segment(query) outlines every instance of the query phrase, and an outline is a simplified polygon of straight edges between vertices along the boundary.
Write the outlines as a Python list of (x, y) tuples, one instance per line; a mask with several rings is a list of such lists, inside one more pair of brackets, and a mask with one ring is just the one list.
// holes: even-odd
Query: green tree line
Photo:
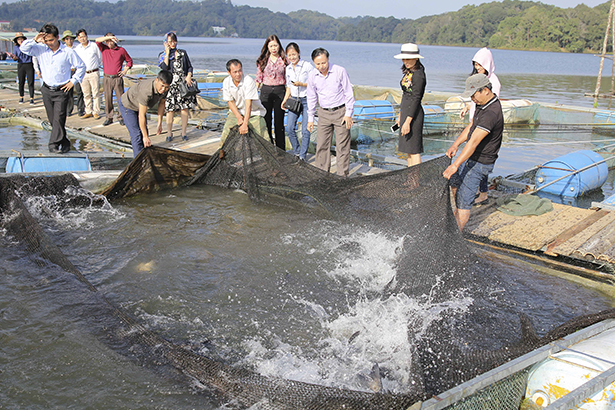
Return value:
[[(414, 19), (399, 19), (392, 17), (378, 17), (334, 18), (325, 14), (306, 10), (287, 13), (276, 13), (264, 8), (233, 5), (230, 0), (183, 1), (179, 0), (126, 0), (115, 3), (86, 0), (26, 0), (15, 3), (1, 3), (0, 8), (0, 19), (10, 21), (12, 30), (18, 31), (26, 27), (39, 27), (46, 22), (53, 22), (62, 29), (67, 27), (73, 30), (84, 27), (91, 33), (112, 32), (125, 35), (160, 35), (172, 30), (183, 36), (198, 36), (235, 35), (248, 38), (263, 38), (273, 33), (282, 38), (374, 42), (416, 43), (426, 45), (443, 45), (550, 51), (591, 52), (601, 51), (610, 3), (606, 2), (593, 8), (583, 4), (567, 9), (532, 1), (511, 0), (466, 6), (457, 11)], [(226, 28), (221, 34), (214, 32), (214, 25)]]

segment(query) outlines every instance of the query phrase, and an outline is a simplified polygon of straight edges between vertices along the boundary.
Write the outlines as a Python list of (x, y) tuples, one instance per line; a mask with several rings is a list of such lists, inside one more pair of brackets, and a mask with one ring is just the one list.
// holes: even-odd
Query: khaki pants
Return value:
[(348, 176), (349, 172), (350, 149), (351, 141), (350, 130), (342, 123), (345, 113), (345, 108), (342, 107), (334, 111), (330, 111), (319, 108), (318, 113), (317, 136), (317, 145), (315, 157), (315, 166), (328, 172), (330, 171), (331, 161), (331, 152), (330, 150), (333, 136), (335, 131), (336, 142), (337, 174), (341, 176)]
[(85, 111), (86, 114), (100, 114), (100, 96), (99, 73), (98, 71), (86, 74), (85, 74), (85, 75), (81, 84), (83, 95), (84, 95)]
[[(266, 124), (263, 117), (259, 115), (252, 115), (249, 120), (249, 126), (257, 135), (261, 137), (267, 141), (269, 141), (269, 135), (267, 129)], [(235, 115), (229, 112), (221, 137), (221, 141), (220, 146), (223, 145), (230, 132), (231, 128), (237, 125), (237, 119)]]
[[(105, 100), (105, 112), (107, 118), (113, 120), (114, 115), (113, 110), (113, 91), (115, 91), (116, 99), (119, 100), (124, 92), (124, 82), (122, 77), (110, 76), (105, 74), (103, 78), (103, 89)], [(120, 114), (118, 110), (118, 120), (122, 119), (121, 112)]]

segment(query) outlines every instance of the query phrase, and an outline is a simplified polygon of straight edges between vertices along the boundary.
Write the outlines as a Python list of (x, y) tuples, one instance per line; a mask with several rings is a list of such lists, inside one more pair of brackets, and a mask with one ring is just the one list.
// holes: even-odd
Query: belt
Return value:
[(104, 77), (113, 78), (119, 78), (120, 76), (116, 74), (117, 75), (112, 75), (104, 74)]
[(86, 70), (86, 74), (92, 73), (94, 72), (98, 72), (99, 70), (99, 68), (95, 68), (97, 69), (90, 70)]
[(43, 83), (43, 86), (47, 88), (52, 91), (61, 91), (61, 88), (65, 85), (55, 86), (51, 86), (45, 83)]
[(341, 108), (344, 108), (345, 106), (345, 104), (342, 104), (342, 105), (335, 107), (331, 108), (327, 108), (321, 107), (323, 110), (328, 111), (335, 111)]

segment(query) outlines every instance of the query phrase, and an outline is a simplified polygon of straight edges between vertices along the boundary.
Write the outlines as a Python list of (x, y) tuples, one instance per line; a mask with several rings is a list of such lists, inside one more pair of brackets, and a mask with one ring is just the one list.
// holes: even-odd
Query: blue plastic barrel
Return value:
[(536, 175), (536, 187), (537, 189), (557, 179), (567, 175), (567, 177), (542, 189), (542, 192), (547, 192), (556, 195), (572, 197), (581, 196), (590, 191), (600, 188), (606, 180), (608, 175), (608, 165), (604, 162), (596, 165), (576, 174), (568, 175), (572, 172), (597, 163), (603, 160), (602, 156), (591, 150), (581, 150), (557, 158), (547, 162), (540, 167)]
[(615, 206), (615, 195), (611, 195), (611, 196), (601, 202), (603, 204)]
[(354, 107), (354, 119), (358, 121), (374, 119), (386, 119), (395, 120), (395, 111), (392, 103), (386, 100), (356, 100)]

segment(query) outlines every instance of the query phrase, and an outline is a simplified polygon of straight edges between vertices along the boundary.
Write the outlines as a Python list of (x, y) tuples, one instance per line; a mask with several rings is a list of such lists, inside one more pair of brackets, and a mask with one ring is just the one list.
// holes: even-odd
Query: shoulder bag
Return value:
[(289, 97), (284, 106), (290, 111), (298, 115), (302, 112), (302, 105), (301, 101), (297, 98), (293, 97)]
[(188, 86), (185, 81), (180, 82), (178, 85), (180, 97), (183, 98), (194, 96), (198, 95), (200, 92), (197, 81), (193, 79), (192, 85)]

